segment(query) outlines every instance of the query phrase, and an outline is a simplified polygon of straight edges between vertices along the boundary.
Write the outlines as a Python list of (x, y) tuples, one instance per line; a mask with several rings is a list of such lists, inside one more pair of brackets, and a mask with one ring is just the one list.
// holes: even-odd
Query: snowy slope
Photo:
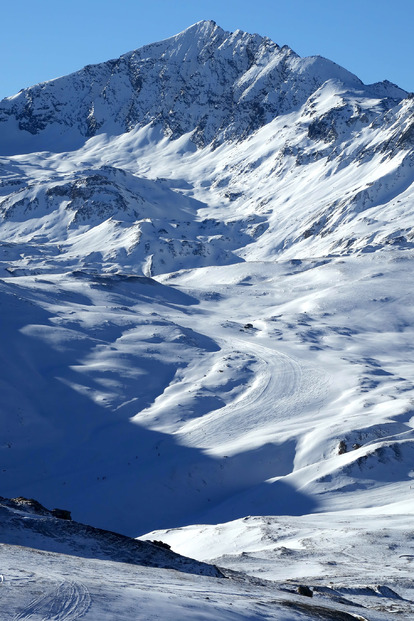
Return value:
[[(178, 552), (280, 582), (298, 579), (322, 590), (337, 582), (339, 597), (358, 583), (355, 602), (370, 608), (370, 620), (399, 612), (410, 618), (409, 572), (411, 531), (403, 525), (413, 514), (412, 490), (414, 434), (413, 318), (414, 98), (388, 82), (368, 86), (334, 63), (318, 57), (305, 58), (258, 35), (225, 32), (212, 22), (200, 22), (177, 36), (54, 81), (32, 87), (0, 102), (0, 149), (1, 447), (0, 492), (4, 497), (33, 496), (46, 505), (70, 508), (75, 520), (135, 537), (159, 529)], [(376, 529), (385, 528), (388, 536), (351, 561), (341, 553), (346, 547), (374, 541)], [(210, 618), (272, 618), (273, 612), (241, 609), (236, 616), (224, 611)], [(278, 525), (295, 529), (293, 545), (278, 544)], [(390, 571), (379, 566), (388, 546), (402, 553), (390, 561)], [(406, 599), (398, 610), (385, 592), (386, 584)], [(300, 550), (288, 573), (283, 550)], [(341, 555), (341, 566), (328, 571), (331, 556)], [(321, 558), (315, 565), (302, 553), (305, 548)], [(303, 610), (275, 618), (307, 618)], [(318, 550), (319, 537), (325, 537), (329, 554)], [(365, 581), (357, 580), (368, 566), (376, 568)], [(35, 563), (36, 552), (22, 552), (26, 562)], [(336, 532), (351, 534), (341, 548)], [(368, 591), (376, 581), (384, 591)], [(381, 616), (382, 595), (388, 612)]]
[(157, 567), (197, 575), (203, 575), (218, 578), (224, 577), (217, 567), (183, 557), (150, 541), (140, 541), (65, 519), (56, 518), (45, 508), (32, 500), (19, 498), (10, 500), (1, 498), (0, 503), (2, 544), (17, 546), (30, 547), (40, 550), (85, 558), (91, 558), (108, 561), (127, 563), (144, 567)]
[[(51, 621), (112, 621), (118, 619), (129, 621), (145, 621), (163, 619), (170, 621), (239, 621), (246, 619), (253, 621), (311, 621), (315, 620), (368, 621), (365, 610), (346, 598), (339, 602), (332, 602), (331, 598), (316, 596), (312, 599), (298, 595), (293, 585), (289, 589), (273, 584), (237, 576), (227, 580), (186, 574), (164, 569), (131, 566), (127, 564), (40, 552), (31, 548), (1, 545), (3, 565), (2, 600), (2, 618), (6, 621), (22, 621), (36, 618)], [(369, 621), (388, 621), (390, 613), (369, 611)]]
[[(1, 544), (2, 572), (0, 578), (2, 619), (20, 620), (37, 618), (52, 621), (74, 621), (81, 618), (93, 621), (108, 619), (143, 620), (166, 618), (173, 621), (210, 619), (216, 621), (247, 619), (289, 621), (320, 619), (365, 620), (365, 606), (356, 599), (379, 601), (378, 609), (400, 612), (409, 610), (410, 602), (389, 588), (381, 587), (349, 590), (343, 594), (333, 589), (314, 589), (312, 599), (298, 593), (298, 580), (286, 579), (272, 581), (255, 578), (237, 571), (223, 570), (183, 557), (152, 543), (131, 540), (115, 534), (33, 512), (26, 503), (0, 500), (2, 539), (6, 542)], [(389, 612), (373, 611), (369, 605), (371, 621), (383, 621)]]

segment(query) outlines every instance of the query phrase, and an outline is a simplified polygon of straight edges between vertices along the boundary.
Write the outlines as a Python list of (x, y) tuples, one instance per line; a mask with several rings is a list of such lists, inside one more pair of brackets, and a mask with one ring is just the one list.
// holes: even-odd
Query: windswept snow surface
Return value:
[[(414, 443), (413, 311), (414, 98), (388, 82), (367, 86), (347, 71), (320, 57), (305, 59), (257, 35), (224, 32), (212, 22), (201, 22), (175, 37), (49, 83), (27, 89), (0, 103), (0, 161), (1, 441), (0, 492), (3, 497), (32, 496), (47, 506), (68, 507), (75, 520), (135, 537), (157, 530), (180, 552), (274, 581), (299, 580), (344, 599), (350, 588), (370, 619), (412, 618), (409, 589)], [(58, 579), (27, 599), (26, 613), (16, 608), (10, 618), (74, 619), (55, 609), (46, 617), (49, 593), (71, 593), (82, 600), (84, 589)], [(196, 618), (308, 618), (306, 611), (261, 613), (250, 608), (210, 613), (198, 605)], [(7, 553), (24, 555), (19, 562), (37, 564), (37, 552), (7, 549)], [(81, 561), (93, 583), (95, 561)], [(393, 588), (405, 601), (397, 605), (386, 588)], [(314, 612), (309, 618), (349, 618)], [(49, 550), (44, 560), (48, 567), (56, 559)], [(166, 618), (186, 618), (179, 602), (179, 612)], [(177, 584), (162, 572), (161, 583)], [(138, 619), (124, 609), (119, 618)], [(76, 573), (79, 561), (65, 560)], [(136, 591), (127, 607), (135, 609)]]
[[(115, 620), (152, 621), (163, 619), (170, 621), (240, 621), (246, 619), (253, 621), (311, 621), (316, 620), (368, 621), (364, 614), (365, 610), (355, 606), (348, 600), (337, 603), (325, 598), (306, 598), (286, 589), (278, 588), (275, 584), (237, 575), (224, 579), (188, 575), (172, 570), (132, 566), (127, 564), (46, 553), (23, 547), (1, 545), (3, 575), (1, 608), (4, 621), (28, 621), (34, 619), (53, 621), (111, 621)], [(387, 613), (371, 611), (369, 621), (388, 621)]]
[[(366, 621), (364, 601), (374, 600), (374, 606), (369, 606), (371, 621), (384, 621), (389, 611), (402, 613), (410, 610), (411, 602), (386, 586), (344, 589), (342, 594), (335, 588), (313, 588), (313, 600), (298, 593), (298, 580), (265, 580), (233, 570), (223, 569), (180, 556), (154, 543), (143, 542), (50, 516), (45, 508), (33, 511), (27, 503), (9, 501), (2, 498), (0, 504), (2, 543), (0, 547), (2, 571), (0, 578), (2, 619), (16, 621), (36, 618), (52, 621), (132, 619), (145, 621), (163, 618), (175, 621), (184, 619), (221, 621), (241, 619), (291, 621), (319, 619), (325, 620)], [(227, 548), (237, 532), (248, 545), (249, 531), (258, 531), (253, 519), (244, 518), (243, 524), (247, 529), (231, 526), (222, 548)], [(214, 537), (220, 541), (226, 528), (214, 527)]]

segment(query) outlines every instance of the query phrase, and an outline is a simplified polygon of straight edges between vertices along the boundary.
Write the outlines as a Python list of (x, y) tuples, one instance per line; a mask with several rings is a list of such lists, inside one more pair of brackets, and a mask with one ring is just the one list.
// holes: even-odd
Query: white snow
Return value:
[[(414, 202), (413, 99), (392, 84), (365, 86), (351, 73), (320, 57), (304, 59), (260, 36), (225, 32), (212, 22), (200, 22), (178, 36), (20, 93), (0, 103), (0, 227), (1, 495), (34, 497), (47, 506), (68, 507), (77, 521), (125, 534), (168, 541), (177, 552), (240, 572), (227, 579), (183, 575), (174, 569), (129, 566), (114, 560), (79, 556), (79, 547), (58, 551), (11, 535), (4, 523), (1, 618), (88, 619), (371, 619), (412, 619), (410, 564), (412, 560), (414, 380), (413, 207)], [(313, 600), (291, 593), (301, 583), (314, 589)], [(316, 609), (318, 605), (348, 611), (351, 617)]]

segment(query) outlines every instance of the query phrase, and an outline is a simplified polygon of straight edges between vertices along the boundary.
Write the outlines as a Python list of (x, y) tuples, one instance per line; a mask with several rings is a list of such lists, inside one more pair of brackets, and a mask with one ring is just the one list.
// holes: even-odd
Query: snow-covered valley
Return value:
[[(31, 89), (0, 102), (0, 154), (1, 438), (0, 495), (34, 498), (46, 506), (68, 508), (77, 522), (135, 537), (165, 541), (179, 554), (219, 566), (227, 577), (186, 574), (180, 568), (148, 567), (116, 555), (102, 557), (97, 543), (76, 543), (81, 535), (75, 526), (64, 547), (56, 547), (61, 520), (2, 509), (1, 617), (5, 619), (217, 619), (412, 619), (414, 598), (410, 569), (413, 557), (414, 400), (414, 290), (412, 278), (414, 253), (414, 99), (390, 82), (366, 86), (346, 70), (320, 57), (306, 59), (257, 35), (224, 32), (212, 22), (202, 22), (170, 39)], [(299, 583), (313, 589), (312, 600), (296, 593)], [(39, 539), (38, 521), (47, 521), (47, 533)]]

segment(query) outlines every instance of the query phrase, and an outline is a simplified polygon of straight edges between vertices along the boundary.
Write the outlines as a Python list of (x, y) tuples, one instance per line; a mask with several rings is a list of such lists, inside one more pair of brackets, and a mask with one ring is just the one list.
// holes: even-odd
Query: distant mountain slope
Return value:
[[(276, 256), (292, 258), (371, 251), (392, 245), (411, 248), (414, 168), (414, 98), (388, 82), (367, 86), (344, 69), (321, 57), (299, 58), (288, 46), (280, 47), (268, 39), (238, 31), (230, 34), (209, 21), (198, 23), (174, 37), (144, 47), (119, 58), (28, 89), (0, 102), (0, 213), (0, 241), (25, 243), (24, 269), (46, 269), (73, 269), (120, 270), (152, 275), (199, 266), (232, 264), (244, 260), (272, 260)], [(12, 248), (4, 248), (7, 269), (15, 270)]]
[(86, 139), (99, 134), (118, 135), (146, 125), (160, 126), (165, 135), (173, 139), (191, 131), (191, 140), (199, 147), (212, 143), (216, 145), (228, 139), (243, 139), (282, 113), (286, 114), (301, 107), (312, 94), (328, 80), (336, 80), (347, 88), (360, 91), (361, 96), (400, 99), (406, 95), (404, 91), (388, 83), (366, 88), (357, 77), (335, 64), (321, 57), (300, 58), (287, 46), (281, 48), (269, 39), (239, 31), (233, 33), (225, 32), (212, 21), (198, 23), (174, 37), (139, 49), (102, 64), (88, 66), (74, 74), (32, 87), (2, 101), (0, 107), (1, 154), (8, 155), (36, 150), (62, 151), (79, 147)]

